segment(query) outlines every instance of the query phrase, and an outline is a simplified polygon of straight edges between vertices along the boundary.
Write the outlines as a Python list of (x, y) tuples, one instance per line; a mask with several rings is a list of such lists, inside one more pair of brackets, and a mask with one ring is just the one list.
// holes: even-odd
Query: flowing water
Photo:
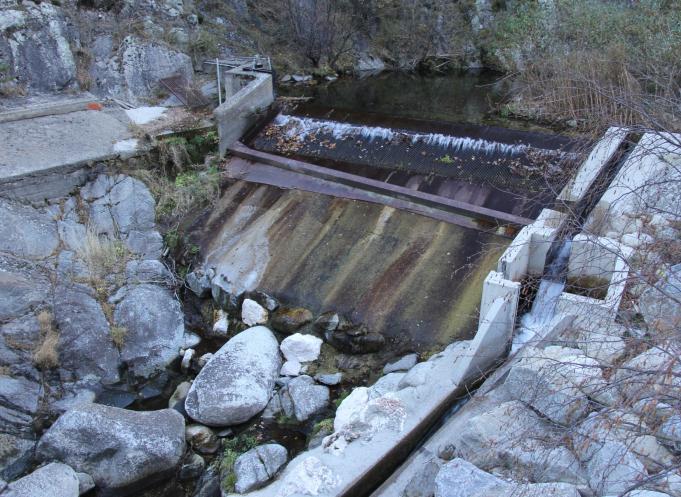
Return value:
[(555, 313), (556, 304), (565, 287), (565, 272), (569, 259), (571, 248), (571, 240), (566, 240), (562, 245), (556, 257), (546, 270), (546, 274), (541, 281), (530, 312), (526, 313), (521, 319), (519, 329), (513, 339), (512, 353), (525, 344), (535, 339), (541, 338), (551, 326)]
[[(274, 119), (273, 124), (285, 128), (285, 133), (288, 138), (296, 137), (300, 140), (305, 140), (308, 136), (320, 133), (329, 134), (336, 140), (356, 137), (360, 137), (372, 142), (376, 140), (390, 141), (397, 140), (404, 140), (412, 144), (423, 143), (436, 146), (456, 152), (464, 151), (481, 154), (494, 155), (507, 155), (512, 156), (526, 153), (534, 147), (521, 143), (504, 143), (487, 139), (464, 136), (456, 136), (439, 133), (422, 133), (406, 130), (376, 126), (361, 125), (338, 121), (295, 116), (284, 114), (280, 114)], [(546, 149), (547, 153), (553, 152)], [(562, 152), (556, 151), (557, 155)]]
[(291, 96), (308, 96), (313, 100), (288, 106), (248, 142), (250, 146), (264, 152), (278, 154), (421, 192), (531, 219), (555, 200), (555, 192), (562, 189), (575, 158), (576, 140), (524, 121), (502, 118), (497, 111), (508, 94), (508, 85), (495, 74), (487, 72), (466, 72), (434, 77), (389, 73), (360, 80), (343, 79), (324, 85), (282, 87), (280, 91)]

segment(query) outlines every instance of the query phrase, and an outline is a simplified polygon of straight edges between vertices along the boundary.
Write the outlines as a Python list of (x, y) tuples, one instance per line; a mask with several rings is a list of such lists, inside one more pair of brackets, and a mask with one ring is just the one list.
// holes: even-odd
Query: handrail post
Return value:
[(216, 68), (217, 82), (217, 86), (219, 105), (220, 107), (222, 104), (222, 93), (221, 84), (220, 71), (220, 67), (219, 58), (216, 58)]

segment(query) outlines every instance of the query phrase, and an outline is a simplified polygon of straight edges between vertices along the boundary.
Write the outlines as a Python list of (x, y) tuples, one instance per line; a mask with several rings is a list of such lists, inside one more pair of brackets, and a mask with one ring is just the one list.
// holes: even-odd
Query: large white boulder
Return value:
[(243, 423), (263, 410), (271, 397), (281, 365), (278, 343), (272, 332), (267, 327), (257, 326), (241, 332), (227, 342), (210, 360), (199, 373), (190, 389), (185, 402), (185, 408), (189, 416), (198, 422), (211, 426), (227, 426)]
[(489, 470), (499, 467), (508, 467), (514, 476), (521, 478), (528, 477), (535, 482), (553, 482), (557, 481), (582, 485), (586, 480), (576, 456), (560, 443), (552, 442), (560, 440), (560, 434), (534, 412), (519, 401), (511, 401), (500, 404), (488, 411), (473, 417), (466, 423), (464, 428), (449, 442), (456, 447), (460, 456), (465, 458), (482, 469)]
[(597, 398), (604, 397), (604, 403), (609, 403), (611, 398), (607, 396), (610, 390), (604, 379), (598, 362), (594, 359), (586, 357), (579, 349), (573, 349), (556, 346), (552, 346), (545, 349), (532, 349), (531, 353), (517, 362), (511, 369), (505, 382), (505, 387), (511, 397), (526, 403), (554, 422), (564, 425), (570, 425), (586, 416), (589, 408), (589, 395)]
[(319, 357), (323, 340), (312, 335), (306, 334), (296, 333), (282, 340), (281, 347), (281, 351), (287, 360), (292, 361), (297, 361), (301, 363), (305, 362), (314, 361)]
[(474, 465), (462, 459), (457, 458), (444, 464), (440, 469), (435, 479), (435, 497), (474, 497), (498, 489), (502, 489), (507, 485), (506, 482), (497, 477), (479, 469)]
[(681, 263), (669, 268), (667, 273), (656, 286), (648, 288), (641, 296), (639, 303), (642, 314), (645, 320), (650, 326), (664, 331), (677, 329), (681, 323), (681, 306), (679, 302), (681, 298)]
[(681, 360), (676, 351), (676, 344), (671, 343), (667, 347), (653, 347), (625, 362), (615, 373), (613, 381), (625, 397), (633, 401), (654, 399), (664, 402), (669, 398), (673, 403), (678, 400), (678, 392), (681, 387)]
[(580, 459), (585, 465), (590, 487), (601, 495), (621, 493), (648, 476), (643, 462), (633, 452), (641, 432), (645, 427), (637, 417), (629, 413), (615, 411), (607, 414), (593, 413), (575, 428), (573, 436), (573, 445)]

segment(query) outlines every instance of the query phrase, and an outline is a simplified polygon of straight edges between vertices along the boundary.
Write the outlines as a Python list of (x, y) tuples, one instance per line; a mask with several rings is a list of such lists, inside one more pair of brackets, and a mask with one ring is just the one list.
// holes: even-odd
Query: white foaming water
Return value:
[(557, 302), (565, 286), (565, 281), (556, 281), (548, 278), (558, 278), (568, 262), (571, 248), (571, 240), (567, 240), (562, 245), (556, 258), (547, 270), (547, 277), (541, 281), (530, 312), (523, 315), (519, 328), (514, 336), (511, 350), (512, 354), (525, 344), (535, 339), (543, 337), (552, 327)]
[[(330, 134), (336, 139), (340, 139), (348, 137), (361, 137), (371, 142), (376, 139), (388, 141), (398, 138), (405, 138), (415, 144), (419, 142), (444, 148), (448, 148), (455, 152), (467, 150), (475, 153), (517, 155), (523, 153), (532, 147), (521, 144), (512, 145), (487, 140), (453, 136), (436, 133), (421, 133), (398, 131), (388, 128), (356, 125), (342, 122), (279, 114), (273, 121), (274, 126), (287, 127), (285, 135), (289, 138), (305, 139), (308, 135), (320, 132)], [(549, 150), (542, 150), (543, 152), (553, 154), (561, 152)]]

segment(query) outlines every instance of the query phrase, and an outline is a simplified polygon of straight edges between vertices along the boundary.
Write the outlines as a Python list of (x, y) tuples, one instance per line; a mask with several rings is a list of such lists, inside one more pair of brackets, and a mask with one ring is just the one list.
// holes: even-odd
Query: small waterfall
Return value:
[(284, 128), (287, 138), (303, 140), (307, 137), (319, 133), (329, 134), (338, 140), (350, 137), (360, 137), (372, 142), (376, 140), (391, 141), (397, 139), (409, 140), (412, 144), (421, 143), (433, 145), (456, 152), (464, 151), (474, 153), (482, 153), (488, 155), (507, 155), (514, 156), (525, 153), (531, 149), (542, 153), (562, 155), (562, 152), (535, 148), (522, 144), (508, 144), (477, 138), (455, 136), (436, 133), (420, 133), (380, 127), (356, 125), (343, 122), (279, 114), (273, 121), (273, 125)]
[(557, 301), (565, 286), (564, 273), (568, 263), (571, 249), (571, 240), (566, 240), (562, 244), (556, 257), (547, 269), (545, 275), (541, 281), (530, 311), (521, 318), (520, 326), (513, 339), (511, 352), (515, 352), (523, 345), (538, 337), (542, 337), (546, 329), (550, 327), (554, 317)]

